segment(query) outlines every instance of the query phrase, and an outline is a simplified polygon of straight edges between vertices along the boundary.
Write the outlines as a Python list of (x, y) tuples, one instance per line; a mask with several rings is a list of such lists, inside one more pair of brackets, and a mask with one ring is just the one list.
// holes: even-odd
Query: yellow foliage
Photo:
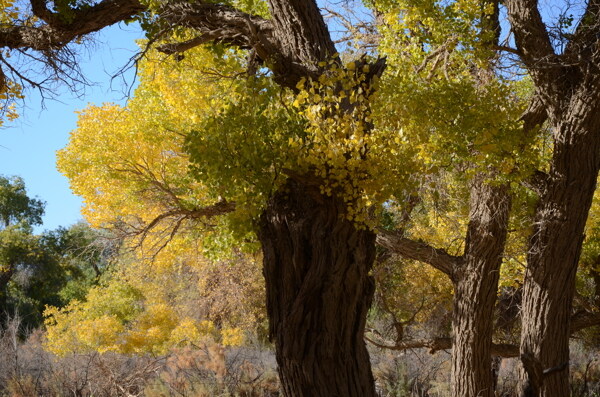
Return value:
[(242, 329), (238, 328), (226, 328), (221, 331), (221, 344), (224, 346), (241, 346), (244, 342), (244, 334)]
[[(57, 354), (86, 351), (114, 351), (126, 354), (137, 354), (147, 352), (162, 354), (173, 348), (192, 344), (197, 345), (209, 340), (232, 346), (244, 343), (244, 332), (254, 332), (264, 319), (263, 307), (264, 287), (259, 267), (253, 258), (239, 254), (229, 263), (224, 261), (212, 262), (203, 258), (201, 253), (187, 245), (187, 249), (181, 248), (183, 243), (177, 242), (161, 252), (150, 261), (135, 257), (123, 258), (119, 271), (114, 274), (102, 285), (91, 289), (84, 302), (73, 302), (63, 309), (51, 308), (46, 309), (47, 347)], [(178, 247), (178, 254), (173, 250)]]
[(75, 330), (75, 335), (79, 343), (83, 345), (86, 349), (96, 349), (100, 352), (113, 351), (120, 351), (122, 344), (120, 337), (124, 327), (118, 319), (113, 315), (103, 315), (97, 318), (84, 320), (77, 323)]

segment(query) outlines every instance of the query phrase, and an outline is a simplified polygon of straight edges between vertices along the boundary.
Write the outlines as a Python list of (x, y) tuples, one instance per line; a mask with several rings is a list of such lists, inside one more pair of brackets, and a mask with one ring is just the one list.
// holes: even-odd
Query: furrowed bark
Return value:
[(456, 267), (454, 273), (454, 297), (453, 320), (452, 372), (451, 379), (452, 395), (458, 397), (491, 397), (495, 395), (491, 360), (494, 306), (497, 292), (500, 266), (506, 240), (511, 201), (508, 186), (490, 186), (481, 175), (472, 182), (470, 202), (470, 219), (467, 232), (464, 263)]
[(280, 34), (276, 35), (281, 49), (281, 53), (284, 58), (288, 58), (312, 68), (318, 70), (317, 62), (330, 58), (337, 52), (319, 9), (315, 1), (295, 0), (282, 1), (278, 0), (269, 0), (268, 2), (276, 29)]
[(159, 46), (159, 49), (167, 53), (179, 52), (209, 42), (218, 42), (237, 47), (254, 50), (258, 59), (270, 68), (276, 81), (283, 86), (294, 89), (301, 78), (317, 78), (323, 69), (318, 65), (320, 61), (328, 60), (335, 54), (336, 50), (319, 10), (314, 1), (286, 0), (272, 0), (268, 2), (273, 19), (269, 20), (242, 12), (230, 6), (209, 3), (178, 1), (167, 4), (159, 15), (163, 20), (175, 27), (184, 26), (194, 29), (199, 33), (197, 37), (184, 43), (176, 43)]
[[(565, 115), (555, 127), (556, 133), (554, 153), (545, 190), (538, 204), (533, 232), (529, 243), (528, 266), (525, 278), (523, 297), (521, 351), (539, 362), (543, 369), (556, 367), (569, 362), (569, 343), (571, 310), (575, 287), (575, 278), (584, 236), (583, 232), (596, 186), (596, 181), (600, 164), (600, 99), (598, 95), (599, 81), (591, 88), (581, 89), (572, 97)], [(540, 395), (546, 397), (561, 397), (570, 395), (568, 369), (567, 365), (563, 370), (555, 372), (542, 380), (530, 378), (537, 376), (531, 372), (526, 373), (529, 379), (524, 379), (522, 389), (526, 384), (540, 383)]]
[(343, 217), (346, 204), (336, 197), (326, 197), (321, 194), (319, 184), (290, 179), (285, 187), (272, 197), (261, 219), (259, 236), (263, 249), (267, 299), (267, 309), (270, 321), (270, 336), (274, 340), (280, 378), (285, 395), (294, 397), (313, 396), (317, 397), (342, 396), (368, 397), (376, 395), (367, 350), (363, 339), (366, 317), (374, 292), (374, 283), (369, 273), (375, 258), (375, 236), (370, 230), (357, 230), (356, 225)]
[[(270, 322), (270, 334), (275, 343), (279, 372), (284, 394), (289, 397), (328, 396), (371, 397), (376, 395), (368, 355), (363, 337), (367, 314), (374, 292), (374, 285), (369, 273), (375, 258), (375, 235), (371, 231), (358, 229), (356, 224), (345, 219), (345, 212), (348, 204), (336, 196), (329, 197), (321, 193), (321, 180), (315, 180), (310, 172), (306, 175), (290, 176), (285, 186), (272, 196), (261, 218), (259, 235), (263, 248), (268, 311)], [(323, 69), (318, 62), (330, 60), (336, 51), (315, 0), (269, 0), (277, 52), (265, 61), (273, 70), (277, 83), (286, 86), (296, 85), (299, 76), (295, 72), (303, 69), (303, 77), (312, 77)], [(332, 112), (344, 112), (344, 109), (332, 109)]]
[(532, 234), (529, 242), (526, 272), (523, 289), (521, 355), (524, 369), (519, 392), (523, 396), (566, 397), (570, 396), (568, 371), (570, 323), (576, 275), (584, 236), (583, 232), (594, 192), (600, 164), (600, 58), (598, 54), (600, 27), (598, 20), (599, 3), (595, 0), (589, 2), (574, 34), (563, 54), (557, 55), (551, 45), (548, 33), (539, 13), (536, 0), (506, 0), (506, 4), (511, 25), (520, 55), (536, 86), (536, 92), (546, 108), (550, 126), (553, 130), (554, 148), (548, 171), (537, 191), (539, 197)]

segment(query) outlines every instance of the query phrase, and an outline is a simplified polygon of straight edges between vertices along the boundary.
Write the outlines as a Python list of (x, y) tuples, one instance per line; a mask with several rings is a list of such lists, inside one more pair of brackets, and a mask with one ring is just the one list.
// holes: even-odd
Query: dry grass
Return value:
[[(23, 341), (18, 319), (12, 319), (0, 333), (0, 396), (21, 397), (47, 396), (102, 397), (122, 396), (175, 397), (275, 397), (280, 395), (274, 353), (256, 341), (249, 347), (226, 348), (209, 341), (200, 346), (180, 348), (164, 356), (128, 356), (112, 353), (92, 353), (58, 357), (44, 350), (42, 332), (36, 331)], [(443, 351), (432, 356), (424, 350), (408, 351), (404, 353), (376, 350), (372, 350), (373, 371), (377, 381), (377, 388), (381, 397), (449, 397), (449, 354)], [(574, 342), (570, 362), (572, 397), (600, 397), (600, 350)], [(497, 392), (498, 397), (514, 397), (517, 369), (515, 359), (502, 361)]]

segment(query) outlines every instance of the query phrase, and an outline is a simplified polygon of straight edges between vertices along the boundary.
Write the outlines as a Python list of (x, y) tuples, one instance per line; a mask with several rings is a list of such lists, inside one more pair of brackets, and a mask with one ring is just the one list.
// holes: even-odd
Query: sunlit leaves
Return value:
[(209, 340), (225, 346), (243, 344), (247, 332), (255, 332), (264, 316), (260, 303), (263, 299), (263, 286), (258, 265), (252, 258), (238, 255), (234, 262), (223, 261), (215, 262), (208, 261), (188, 242), (184, 247), (166, 248), (150, 261), (138, 256), (122, 259), (119, 269), (100, 285), (92, 288), (83, 302), (73, 302), (63, 309), (50, 308), (46, 311), (47, 345), (49, 349), (58, 354), (87, 351), (114, 351), (128, 354), (150, 353), (161, 354), (173, 348), (200, 343)]

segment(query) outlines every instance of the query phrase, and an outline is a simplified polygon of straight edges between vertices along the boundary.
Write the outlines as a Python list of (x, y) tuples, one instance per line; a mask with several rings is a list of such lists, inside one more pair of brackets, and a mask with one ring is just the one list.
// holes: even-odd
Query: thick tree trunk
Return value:
[[(596, 89), (582, 89), (574, 93), (562, 119), (556, 123), (554, 155), (543, 193), (538, 204), (532, 236), (529, 243), (528, 264), (523, 291), (521, 352), (525, 359), (531, 362), (521, 388), (522, 395), (553, 397), (566, 397), (570, 395), (568, 366), (569, 350), (570, 322), (576, 275), (584, 234), (584, 229), (595, 189), (600, 163), (600, 102)], [(550, 374), (544, 375), (541, 371), (559, 368)]]
[(494, 377), (491, 359), (494, 307), (497, 293), (500, 267), (506, 239), (511, 200), (507, 186), (489, 186), (480, 177), (472, 185), (470, 203), (470, 220), (467, 233), (464, 261), (461, 265), (455, 266), (453, 277), (455, 291), (453, 317), (452, 373), (451, 377), (452, 395), (456, 397), (494, 397)]
[(270, 336), (274, 340), (281, 383), (285, 397), (371, 397), (376, 395), (370, 363), (363, 336), (366, 319), (374, 291), (374, 284), (369, 272), (375, 259), (375, 236), (370, 230), (359, 230), (353, 222), (344, 219), (345, 204), (339, 199), (322, 195), (317, 183), (291, 179), (270, 201), (261, 219), (259, 236), (263, 249), (268, 313), (270, 320)]

